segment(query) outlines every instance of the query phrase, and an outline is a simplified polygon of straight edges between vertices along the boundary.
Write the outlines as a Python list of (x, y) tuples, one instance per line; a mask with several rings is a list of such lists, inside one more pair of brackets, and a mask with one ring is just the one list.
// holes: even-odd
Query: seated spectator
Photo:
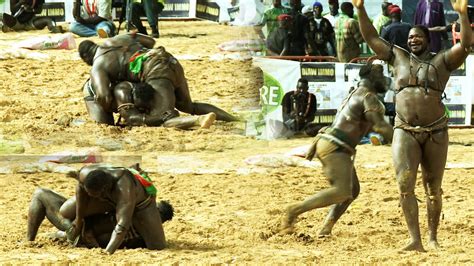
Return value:
[(50, 32), (55, 33), (61, 33), (62, 29), (60, 26), (56, 27), (51, 18), (47, 17), (38, 17), (35, 15), (41, 14), (43, 8), (44, 0), (10, 0), (10, 8), (11, 14), (4, 13), (2, 16), (2, 20), (3, 24), (2, 29), (3, 32), (13, 31), (32, 30), (39, 30), (44, 29), (46, 26)]
[(142, 16), (146, 16), (152, 31), (152, 38), (159, 38), (158, 19), (159, 15), (164, 7), (164, 0), (143, 0), (140, 2), (133, 2), (131, 6), (131, 15), (130, 20), (132, 24), (136, 27), (139, 33), (146, 35), (148, 34), (145, 27), (144, 27), (140, 18)]
[(412, 25), (408, 23), (400, 21), (402, 16), (401, 13), (402, 11), (399, 6), (395, 5), (391, 5), (388, 9), (392, 22), (388, 25), (382, 29), (381, 37), (390, 43), (398, 46), (408, 51), (409, 51), (407, 43), (408, 41), (408, 34), (412, 27)]
[(291, 47), (290, 42), (290, 35), (289, 28), (292, 22), (292, 17), (285, 14), (283, 14), (278, 16), (279, 27), (270, 34), (266, 40), (267, 52), (268, 55), (278, 55), (283, 56), (292, 54), (290, 52)]
[(115, 35), (115, 26), (112, 21), (111, 8), (111, 0), (98, 0), (94, 1), (82, 0), (76, 0), (73, 10), (73, 14), (75, 21), (71, 23), (70, 31), (82, 37), (98, 36), (101, 38), (107, 38)]
[(322, 56), (335, 55), (334, 30), (329, 20), (321, 16), (323, 9), (321, 2), (315, 2), (313, 6), (313, 11), (314, 17), (309, 22), (309, 27), (307, 35), (308, 40), (308, 54), (314, 56)]
[(314, 123), (313, 122), (315, 118), (317, 107), (317, 103), (315, 95), (308, 92), (308, 81), (301, 77), (298, 81), (296, 90), (288, 92), (285, 94), (282, 100), (282, 110), (283, 122), (287, 128), (295, 133), (303, 131), (310, 136), (315, 136), (321, 127)]

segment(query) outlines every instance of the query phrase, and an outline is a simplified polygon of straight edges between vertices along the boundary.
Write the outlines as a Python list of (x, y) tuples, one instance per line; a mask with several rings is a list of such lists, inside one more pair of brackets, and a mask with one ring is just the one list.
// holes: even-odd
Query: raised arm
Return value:
[(376, 132), (382, 135), (386, 141), (391, 142), (393, 137), (393, 130), (391, 125), (385, 121), (384, 116), (385, 110), (383, 105), (378, 99), (376, 95), (371, 93), (367, 95), (364, 99), (364, 113), (367, 120), (373, 124), (372, 129)]
[(390, 46), (387, 42), (380, 38), (376, 30), (370, 21), (364, 6), (364, 0), (352, 0), (353, 5), (357, 10), (357, 12), (359, 19), (360, 30), (364, 39), (367, 43), (370, 48), (376, 53), (379, 59), (384, 60), (389, 60), (391, 57)]
[(451, 0), (452, 5), (454, 10), (458, 11), (460, 18), (460, 30), (461, 36), (460, 43), (455, 45), (444, 53), (444, 57), (448, 70), (452, 71), (456, 69), (463, 64), (464, 61), (471, 50), (472, 36), (472, 32), (468, 15), (467, 0)]
[[(118, 199), (116, 207), (116, 217), (117, 223), (113, 231), (109, 242), (106, 248), (106, 250), (109, 254), (113, 254), (120, 246), (125, 238), (128, 231), (132, 224), (132, 219), (136, 203), (136, 200), (134, 192), (132, 189), (134, 185), (131, 182), (130, 178), (121, 178), (117, 184), (117, 197)], [(129, 174), (129, 172), (125, 172), (124, 174)]]

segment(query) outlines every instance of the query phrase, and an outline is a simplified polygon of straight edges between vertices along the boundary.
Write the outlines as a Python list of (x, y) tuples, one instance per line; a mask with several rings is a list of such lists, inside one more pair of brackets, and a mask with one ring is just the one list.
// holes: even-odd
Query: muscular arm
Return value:
[(359, 18), (360, 30), (364, 39), (367, 43), (370, 48), (376, 53), (379, 59), (384, 60), (389, 60), (391, 56), (390, 50), (390, 46), (387, 42), (380, 38), (376, 30), (370, 20), (366, 12), (364, 5), (363, 0), (352, 0), (354, 6), (356, 7)]
[[(117, 197), (116, 214), (117, 224), (112, 234), (109, 242), (105, 250), (110, 254), (114, 254), (115, 250), (119, 248), (123, 241), (129, 229), (132, 224), (132, 219), (136, 203), (135, 195), (133, 189), (133, 184), (130, 178), (121, 178), (117, 184)], [(128, 172), (124, 174), (129, 174)]]
[(390, 124), (385, 121), (384, 116), (384, 105), (380, 102), (375, 94), (370, 93), (364, 97), (364, 114), (366, 119), (373, 124), (372, 129), (376, 132), (382, 135), (386, 141), (391, 142), (393, 137), (393, 130)]
[(113, 97), (110, 86), (110, 81), (107, 73), (102, 69), (95, 64), (93, 65), (91, 72), (91, 83), (97, 94), (97, 100), (100, 105), (107, 111), (111, 112), (111, 108)]
[(471, 44), (472, 40), (472, 32), (467, 11), (467, 0), (457, 0), (453, 7), (459, 13), (460, 19), (460, 28), (461, 38), (460, 43), (455, 45), (444, 53), (444, 57), (448, 70), (452, 71), (458, 68), (463, 63), (470, 51)]

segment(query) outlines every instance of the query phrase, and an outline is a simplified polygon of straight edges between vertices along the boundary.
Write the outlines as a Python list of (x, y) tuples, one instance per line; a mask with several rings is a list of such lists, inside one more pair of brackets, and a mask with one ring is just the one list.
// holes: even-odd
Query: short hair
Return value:
[(88, 56), (88, 55), (93, 54), (91, 55), (95, 54), (98, 45), (92, 41), (88, 40), (84, 40), (79, 44), (78, 49), (80, 57), (85, 61)]
[(298, 78), (298, 83), (300, 83), (300, 82), (305, 84), (308, 85), (308, 80), (305, 78), (300, 78), (299, 80)]
[(111, 178), (105, 171), (98, 169), (97, 169), (88, 173), (84, 181), (84, 187), (88, 189), (96, 190), (100, 190), (111, 182)]
[(428, 27), (427, 27), (423, 25), (417, 24), (419, 25), (415, 25), (411, 28), (414, 29), (418, 29), (422, 30), (427, 39), (428, 42), (430, 42), (430, 36)]
[(137, 83), (139, 84), (135, 84), (133, 89), (132, 90), (132, 95), (134, 99), (139, 99), (143, 101), (148, 101), (152, 99), (154, 95), (155, 91), (151, 85), (147, 83)]
[(360, 78), (366, 78), (370, 76), (372, 69), (372, 63), (369, 62), (367, 63), (360, 68), (359, 73)]
[(331, 5), (331, 4), (334, 5), (338, 5), (338, 3), (339, 5), (338, 0), (328, 0), (328, 4)]
[(343, 2), (340, 7), (341, 11), (345, 13), (343, 14), (347, 14), (346, 12), (349, 10), (353, 10), (353, 4), (349, 2)]

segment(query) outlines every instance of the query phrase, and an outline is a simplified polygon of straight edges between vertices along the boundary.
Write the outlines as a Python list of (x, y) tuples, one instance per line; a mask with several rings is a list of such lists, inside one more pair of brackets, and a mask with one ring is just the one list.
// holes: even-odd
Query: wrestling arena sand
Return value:
[[(474, 200), (472, 196), (474, 192), (474, 149), (465, 145), (474, 143), (474, 130), (450, 130), (452, 144), (449, 149), (448, 163), (453, 169), (446, 170), (444, 181), (444, 205), (439, 234), (441, 249), (424, 253), (399, 251), (408, 238), (406, 227), (400, 207), (389, 146), (358, 146), (356, 166), (361, 183), (361, 194), (337, 224), (330, 238), (320, 239), (316, 236), (328, 209), (312, 211), (301, 216), (294, 235), (272, 235), (282, 216), (283, 210), (288, 204), (302, 200), (327, 185), (320, 169), (288, 166), (266, 167), (245, 164), (244, 159), (257, 154), (283, 154), (292, 148), (311, 143), (311, 138), (300, 138), (289, 140), (263, 141), (243, 136), (244, 123), (218, 123), (207, 130), (186, 131), (160, 128), (119, 128), (97, 125), (89, 120), (82, 99), (81, 86), (88, 75), (89, 67), (79, 60), (76, 50), (67, 50), (41, 52), (49, 56), (47, 60), (15, 59), (0, 60), (0, 134), (4, 139), (22, 141), (25, 147), (25, 154), (46, 154), (97, 147), (103, 155), (143, 155), (143, 166), (155, 172), (152, 176), (159, 190), (159, 199), (169, 200), (175, 208), (175, 218), (164, 225), (169, 248), (162, 251), (150, 251), (145, 249), (119, 250), (112, 256), (106, 255), (99, 249), (72, 248), (66, 243), (52, 240), (47, 236), (55, 231), (48, 221), (44, 222), (34, 243), (25, 243), (27, 209), (31, 195), (37, 186), (53, 189), (68, 197), (73, 195), (75, 182), (59, 173), (21, 173), (0, 175), (0, 264), (43, 264), (88, 263), (147, 264), (251, 264), (298, 263), (347, 264), (352, 263), (415, 264), (472, 264), (474, 259)], [(164, 45), (174, 56), (187, 55), (201, 56), (200, 60), (181, 60), (189, 82), (193, 99), (209, 102), (237, 114), (258, 107), (258, 88), (262, 85), (261, 72), (251, 66), (251, 61), (226, 60), (222, 61), (210, 61), (208, 57), (219, 52), (215, 46), (225, 41), (250, 38), (247, 30), (206, 22), (164, 22), (157, 44)], [(0, 35), (0, 48), (4, 49), (15, 40), (27, 38), (31, 33), (10, 33)], [(426, 211), (424, 202), (420, 206), (421, 229), (426, 240)], [(416, 192), (418, 199), (425, 201), (422, 186), (418, 183)], [(74, 119), (69, 126), (56, 125), (58, 119)], [(115, 145), (123, 148), (115, 151), (106, 150)]]

